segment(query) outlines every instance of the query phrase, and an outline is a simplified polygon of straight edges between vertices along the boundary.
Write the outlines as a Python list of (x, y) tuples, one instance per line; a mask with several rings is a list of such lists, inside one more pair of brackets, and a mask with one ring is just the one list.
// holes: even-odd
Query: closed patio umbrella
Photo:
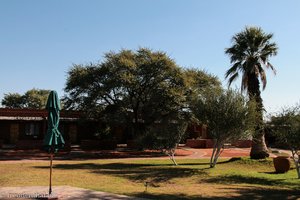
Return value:
[(48, 97), (46, 108), (48, 111), (48, 128), (43, 143), (43, 147), (50, 155), (50, 177), (49, 192), (49, 196), (51, 196), (52, 190), (52, 162), (54, 153), (55, 153), (60, 149), (64, 147), (65, 142), (61, 134), (58, 129), (59, 123), (59, 113), (61, 108), (60, 103), (60, 101), (56, 92), (57, 91), (51, 91)]

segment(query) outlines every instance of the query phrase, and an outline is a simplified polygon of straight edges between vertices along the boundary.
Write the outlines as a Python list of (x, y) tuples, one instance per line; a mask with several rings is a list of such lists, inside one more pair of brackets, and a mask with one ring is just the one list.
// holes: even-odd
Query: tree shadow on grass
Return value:
[(287, 179), (270, 179), (259, 177), (252, 177), (240, 175), (224, 175), (222, 176), (215, 177), (208, 179), (202, 180), (202, 182), (212, 183), (227, 184), (248, 184), (266, 186), (281, 186), (290, 188), (295, 189), (300, 189), (300, 182), (299, 184), (295, 184), (287, 182), (284, 181)]
[[(115, 163), (101, 164), (89, 163), (83, 163), (79, 164), (57, 164), (52, 167), (56, 169), (71, 170), (85, 169), (92, 173), (99, 174), (108, 175), (125, 178), (133, 181), (140, 182), (149, 182), (150, 185), (155, 186), (160, 183), (165, 183), (175, 178), (179, 178), (188, 177), (195, 175), (202, 175), (207, 174), (205, 169), (193, 169), (181, 166), (174, 166), (170, 164), (141, 164)], [(38, 166), (35, 168), (50, 168), (47, 166)]]
[[(199, 192), (201, 189), (201, 183), (210, 183), (223, 185), (228, 184), (233, 184), (233, 187), (228, 187), (220, 188), (221, 191), (229, 191), (223, 193), (228, 195), (233, 189), (235, 195), (231, 197), (217, 197), (221, 195), (212, 193), (210, 197), (198, 195), (190, 195), (184, 192), (175, 194), (152, 194), (151, 192), (141, 193), (130, 193), (127, 195), (151, 199), (164, 199), (168, 200), (177, 199), (185, 199), (194, 200), (198, 199), (211, 200), (219, 200), (240, 199), (244, 200), (263, 199), (288, 199), (295, 200), (300, 197), (299, 184), (293, 185), (294, 184), (284, 182), (285, 179), (279, 179), (271, 180), (266, 178), (256, 177), (251, 177), (239, 175), (228, 175), (224, 176), (203, 178), (200, 182)], [(150, 164), (110, 163), (106, 164), (86, 163), (82, 163), (80, 164), (58, 164), (54, 165), (54, 168), (64, 170), (70, 170), (85, 169), (90, 173), (108, 175), (125, 178), (129, 180), (142, 183), (149, 182), (149, 187), (159, 187), (161, 183), (168, 183), (172, 181), (172, 179), (196, 176), (202, 177), (207, 175), (207, 169), (193, 169), (183, 166), (178, 166), (176, 167), (169, 164)], [(277, 188), (284, 186), (281, 189), (266, 188), (262, 186), (277, 186)], [(240, 185), (236, 190), (234, 184)], [(47, 167), (41, 166), (35, 168), (49, 168)], [(251, 186), (244, 186), (241, 184), (247, 184)], [(292, 189), (283, 189), (288, 188)]]
[[(300, 197), (300, 191), (296, 190), (276, 189), (268, 189), (256, 187), (243, 187), (245, 188), (240, 188), (236, 189), (235, 194), (229, 197), (218, 196), (214, 196), (214, 194), (211, 195), (213, 196), (193, 195), (188, 195), (183, 193), (173, 194), (160, 194), (142, 193), (130, 194), (137, 197), (152, 199), (169, 200), (237, 200), (261, 200), (265, 199), (284, 200), (298, 200)], [(220, 188), (223, 190), (227, 190), (229, 188)]]

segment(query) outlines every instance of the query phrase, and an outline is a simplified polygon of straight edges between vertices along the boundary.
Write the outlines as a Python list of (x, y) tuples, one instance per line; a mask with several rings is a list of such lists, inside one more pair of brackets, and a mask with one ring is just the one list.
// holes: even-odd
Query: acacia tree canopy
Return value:
[[(133, 134), (141, 134), (149, 127), (158, 121), (166, 119), (170, 120), (175, 119), (179, 116), (188, 116), (188, 98), (191, 93), (190, 90), (191, 82), (198, 76), (195, 70), (185, 70), (179, 67), (166, 53), (158, 51), (152, 51), (145, 48), (141, 48), (136, 51), (126, 50), (122, 50), (118, 53), (112, 52), (106, 53), (104, 57), (104, 61), (100, 63), (93, 63), (86, 65), (74, 65), (69, 71), (65, 90), (66, 94), (64, 102), (65, 108), (80, 109), (84, 110), (94, 117), (108, 123), (122, 123), (131, 124), (133, 129)], [(203, 78), (205, 73), (202, 73)]]
[(134, 134), (138, 134), (143, 131), (146, 127), (163, 118), (171, 115), (175, 112), (182, 112), (186, 98), (186, 92), (185, 81), (182, 75), (182, 70), (177, 66), (175, 62), (162, 52), (153, 52), (148, 49), (142, 48), (135, 52), (128, 50), (122, 50), (118, 53), (112, 52), (105, 54), (103, 63), (84, 65), (75, 65), (68, 73), (68, 77), (65, 90), (67, 94), (65, 100), (65, 104), (68, 108), (83, 109), (90, 112), (89, 113), (110, 123), (117, 122), (132, 124), (133, 128)]

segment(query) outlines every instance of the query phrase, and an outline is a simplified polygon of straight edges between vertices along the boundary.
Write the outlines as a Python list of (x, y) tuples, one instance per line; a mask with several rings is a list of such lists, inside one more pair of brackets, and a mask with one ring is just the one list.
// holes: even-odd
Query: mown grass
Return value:
[[(282, 174), (276, 174), (271, 159), (266, 160), (254, 161), (247, 158), (236, 160), (220, 160), (214, 169), (209, 168), (208, 160), (202, 159), (178, 160), (179, 166), (172, 166), (169, 160), (135, 159), (96, 160), (74, 161), (54, 161), (53, 176), (53, 185), (67, 185), (121, 194), (157, 199), (259, 199), (263, 198), (270, 199), (295, 199), (300, 198), (300, 181), (297, 177), (296, 170), (292, 169), (288, 173)], [(4, 162), (0, 164), (0, 186), (33, 186), (42, 185), (47, 186), (49, 182), (49, 162), (18, 162), (12, 163)]]

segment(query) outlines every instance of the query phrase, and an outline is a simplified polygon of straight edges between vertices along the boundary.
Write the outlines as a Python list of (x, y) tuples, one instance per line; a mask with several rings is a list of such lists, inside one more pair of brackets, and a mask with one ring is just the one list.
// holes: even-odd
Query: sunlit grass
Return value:
[[(254, 192), (248, 199), (255, 198), (255, 191), (266, 191), (259, 195), (267, 194), (272, 195), (277, 193), (279, 195), (297, 195), (300, 188), (300, 182), (294, 169), (284, 174), (275, 174), (273, 165), (271, 160), (254, 161), (247, 158), (235, 161), (223, 159), (213, 169), (209, 168), (208, 159), (200, 159), (178, 160), (179, 166), (172, 166), (170, 160), (134, 159), (90, 160), (78, 161), (54, 161), (53, 176), (53, 185), (66, 185), (121, 194), (146, 197), (156, 199), (179, 199), (177, 198), (189, 199), (222, 197), (237, 197), (245, 195), (243, 190)], [(0, 186), (47, 186), (49, 183), (49, 162), (41, 162), (7, 163), (0, 163)]]

